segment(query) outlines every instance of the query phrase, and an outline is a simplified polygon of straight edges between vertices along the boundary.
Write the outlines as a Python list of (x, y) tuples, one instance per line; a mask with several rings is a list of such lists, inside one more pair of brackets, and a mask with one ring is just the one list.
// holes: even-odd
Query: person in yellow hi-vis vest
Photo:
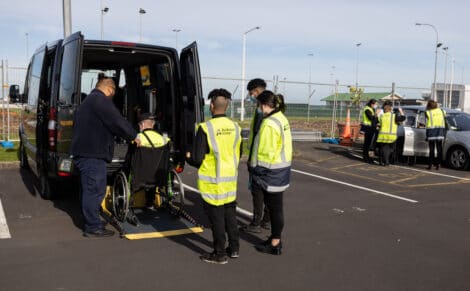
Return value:
[[(214, 252), (201, 255), (201, 260), (211, 263), (224, 264), (228, 262), (227, 255), (231, 258), (239, 258), (239, 232), (236, 217), (236, 209), (238, 166), (241, 154), (241, 130), (238, 124), (226, 117), (226, 111), (231, 99), (231, 93), (224, 89), (216, 89), (209, 92), (210, 110), (212, 114), (212, 119), (200, 124), (196, 134), (195, 148), (186, 154), (187, 160), (189, 164), (198, 168), (198, 176), (197, 183), (202, 199), (203, 206), (211, 224)], [(225, 248), (226, 238), (226, 232), (228, 236), (228, 248)]]
[(283, 113), (285, 109), (284, 99), (282, 95), (277, 95), (270, 91), (265, 91), (258, 96), (258, 102), (264, 116), (259, 131), (254, 140), (253, 150), (250, 166), (252, 169), (252, 191), (258, 191), (263, 193), (264, 200), (269, 212), (271, 224), (271, 235), (269, 239), (255, 246), (258, 251), (275, 255), (280, 255), (282, 248), (281, 236), (284, 225), (283, 204), (283, 194), (289, 186), (290, 178), (292, 155), (292, 137), (289, 122)]
[[(166, 145), (170, 142), (169, 138), (160, 134), (154, 130), (155, 122), (155, 118), (152, 114), (148, 113), (139, 113), (137, 119), (140, 131), (136, 137), (141, 141), (139, 147), (156, 148), (162, 147)], [(146, 205), (145, 203), (147, 209), (154, 209), (155, 191), (155, 187), (151, 187), (153, 188), (145, 189), (145, 197)], [(131, 197), (131, 207), (130, 207), (126, 217), (128, 222), (134, 225), (139, 225), (139, 221), (133, 210), (133, 197)], [(136, 149), (136, 145), (132, 144), (129, 148), (126, 158), (125, 167), (128, 168), (130, 167), (131, 159), (133, 154)]]
[[(437, 171), (439, 169), (441, 162), (443, 151), (443, 142), (445, 138), (445, 128), (446, 130), (445, 115), (446, 117), (445, 111), (438, 107), (437, 101), (429, 100), (427, 104), (426, 111), (426, 138), (428, 142), (429, 148), (429, 158), (428, 162), (429, 164), (427, 169), (431, 170), (433, 163)], [(435, 154), (435, 147), (437, 150), (437, 157)]]
[(371, 146), (373, 142), (374, 136), (376, 133), (377, 118), (376, 111), (378, 104), (377, 99), (370, 99), (366, 105), (363, 110), (362, 117), (361, 129), (364, 133), (363, 156), (364, 162), (369, 163), (373, 163), (372, 159), (370, 158), (369, 153)]
[(401, 108), (398, 107), (399, 115), (393, 113), (392, 102), (390, 101), (384, 101), (383, 108), (384, 112), (379, 118), (379, 130), (377, 139), (377, 143), (379, 147), (380, 151), (380, 158), (379, 163), (384, 166), (388, 166), (390, 163), (390, 159), (397, 137), (398, 123), (403, 121), (406, 119)]

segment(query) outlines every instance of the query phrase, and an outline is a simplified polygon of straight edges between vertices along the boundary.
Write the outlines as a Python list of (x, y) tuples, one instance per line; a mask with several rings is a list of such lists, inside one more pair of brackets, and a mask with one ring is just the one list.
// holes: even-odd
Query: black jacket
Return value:
[(74, 122), (73, 134), (71, 146), (71, 154), (75, 157), (82, 157), (103, 159), (109, 162), (112, 160), (114, 147), (114, 136), (118, 136), (130, 141), (136, 138), (137, 132), (132, 126), (120, 113), (113, 103), (111, 99), (107, 98), (100, 90), (94, 89), (85, 99), (75, 113)]

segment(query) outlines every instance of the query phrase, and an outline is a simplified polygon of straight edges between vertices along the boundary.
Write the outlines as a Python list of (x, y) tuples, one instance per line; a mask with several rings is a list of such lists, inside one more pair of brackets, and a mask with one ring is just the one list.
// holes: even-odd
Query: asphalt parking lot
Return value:
[[(104, 239), (88, 239), (81, 236), (81, 220), (77, 197), (71, 193), (64, 193), (62, 198), (56, 201), (45, 201), (34, 193), (34, 180), (28, 172), (14, 169), (0, 169), (0, 196), (11, 238), (0, 240), (0, 290), (223, 290), (470, 290), (470, 249), (470, 195), (468, 190), (470, 172), (459, 172), (444, 168), (439, 171), (425, 171), (425, 165), (384, 167), (366, 164), (342, 149), (323, 145), (304, 146), (293, 166), (292, 185), (285, 196), (286, 225), (284, 236), (284, 254), (278, 257), (256, 253), (252, 245), (268, 236), (268, 231), (258, 236), (241, 235), (241, 257), (222, 266), (203, 263), (198, 258), (199, 253), (211, 250), (211, 233), (207, 228), (203, 233), (165, 238), (130, 241), (116, 237)], [(247, 177), (243, 163), (240, 167), (239, 190), (239, 207), (251, 212), (251, 198), (246, 185)], [(200, 223), (207, 226), (197, 193), (187, 190), (188, 210)], [(196, 184), (195, 169), (188, 167), (184, 174), (184, 181), (190, 187)], [(239, 221), (245, 223), (247, 218), (240, 214)], [(302, 154), (307, 149), (309, 154)]]

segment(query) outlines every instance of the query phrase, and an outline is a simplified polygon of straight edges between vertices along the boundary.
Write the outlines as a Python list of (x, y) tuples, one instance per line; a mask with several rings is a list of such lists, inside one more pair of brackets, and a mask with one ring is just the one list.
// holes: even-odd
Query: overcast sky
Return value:
[[(139, 7), (144, 8), (148, 12), (143, 17), (143, 36), (146, 43), (175, 47), (175, 36), (171, 29), (179, 27), (179, 48), (196, 40), (200, 48), (201, 69), (204, 76), (211, 76), (241, 78), (242, 33), (251, 27), (261, 26), (260, 30), (248, 33), (247, 50), (247, 78), (262, 77), (270, 80), (275, 75), (290, 81), (308, 81), (309, 61), (312, 67), (312, 81), (322, 83), (338, 79), (343, 84), (353, 84), (355, 80), (355, 43), (363, 43), (358, 51), (360, 84), (389, 86), (393, 82), (400, 86), (429, 88), (433, 78), (435, 33), (430, 27), (416, 27), (415, 22), (433, 23), (438, 29), (440, 39), (455, 59), (455, 82), (460, 83), (464, 66), (463, 82), (470, 82), (470, 47), (470, 1), (401, 1), (341, 1), (337, 0), (323, 1), (301, 0), (279, 1), (257, 1), (253, 0), (219, 1), (207, 0), (199, 1), (103, 0), (103, 4), (110, 9), (104, 19), (105, 40), (139, 41)], [(44, 42), (62, 37), (62, 0), (13, 1), (1, 0), (0, 5), (0, 30), (2, 34), (0, 49), (0, 57), (9, 60), (10, 65), (25, 66), (27, 57), (25, 32), (29, 34), (29, 56)], [(72, 31), (82, 31), (87, 39), (100, 39), (100, 0), (72, 0)], [(306, 86), (286, 85), (286, 99), (296, 101), (305, 100)], [(205, 81), (205, 89), (216, 86), (223, 86), (232, 91), (239, 82)], [(329, 93), (330, 88), (323, 86), (314, 86), (317, 91), (314, 96), (314, 103)], [(438, 82), (444, 81), (444, 55), (439, 53)], [(408, 90), (405, 94), (409, 97), (420, 97), (421, 90)], [(365, 89), (369, 91), (388, 91), (384, 89)], [(314, 53), (314, 58), (308, 57), (307, 53)]]

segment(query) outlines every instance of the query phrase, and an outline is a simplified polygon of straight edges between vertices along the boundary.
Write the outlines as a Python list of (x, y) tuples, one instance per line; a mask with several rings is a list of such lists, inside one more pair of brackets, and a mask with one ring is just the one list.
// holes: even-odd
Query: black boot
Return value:
[(257, 251), (269, 254), (276, 255), (281, 255), (282, 253), (282, 242), (280, 241), (278, 245), (274, 246), (271, 243), (271, 242), (267, 244), (263, 243), (256, 245), (255, 247)]

